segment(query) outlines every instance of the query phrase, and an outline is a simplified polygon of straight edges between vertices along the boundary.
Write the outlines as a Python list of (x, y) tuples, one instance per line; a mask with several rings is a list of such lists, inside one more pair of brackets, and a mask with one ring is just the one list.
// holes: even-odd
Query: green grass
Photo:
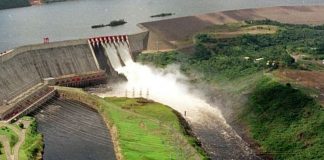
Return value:
[(106, 110), (104, 113), (112, 119), (116, 126), (119, 134), (119, 142), (121, 146), (123, 155), (127, 159), (171, 159), (169, 158), (178, 159), (194, 159), (194, 155), (197, 155), (196, 150), (191, 147), (188, 143), (188, 139), (183, 134), (183, 129), (180, 124), (178, 118), (171, 108), (161, 104), (140, 99), (114, 98), (105, 98), (105, 100), (121, 108), (123, 110)]
[(248, 108), (242, 115), (244, 120), (248, 123), (252, 136), (260, 145), (263, 152), (273, 156), (276, 159), (289, 159), (293, 160), (302, 159), (324, 159), (324, 111), (322, 107), (309, 96), (303, 92), (288, 85), (281, 84), (268, 78), (266, 78), (259, 82), (256, 88), (249, 99)]
[(9, 139), (9, 143), (11, 148), (17, 143), (19, 139), (17, 134), (11, 129), (9, 127), (3, 126), (1, 127), (0, 128), (0, 135), (4, 135), (5, 136)]
[(35, 119), (31, 117), (25, 117), (22, 119), (27, 120), (31, 121), (29, 126), (26, 130), (25, 141), (23, 145), (21, 147), (19, 151), (19, 160), (24, 160), (37, 159), (38, 154), (42, 152), (43, 148), (43, 141), (42, 136), (41, 134), (37, 132), (37, 124)]

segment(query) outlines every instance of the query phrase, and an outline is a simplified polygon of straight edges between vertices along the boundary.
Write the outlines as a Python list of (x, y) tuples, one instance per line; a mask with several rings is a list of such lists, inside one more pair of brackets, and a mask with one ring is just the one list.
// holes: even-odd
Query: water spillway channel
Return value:
[[(251, 159), (249, 160), (260, 159), (254, 153), (247, 143), (243, 141), (236, 132), (226, 121), (218, 107), (219, 106), (211, 106), (203, 95), (195, 94), (196, 93), (202, 93), (197, 89), (189, 87), (191, 85), (185, 82), (188, 81), (188, 77), (187, 77), (181, 73), (179, 68), (175, 66), (168, 66), (164, 69), (159, 69), (138, 63), (133, 60), (130, 50), (122, 40), (118, 42), (109, 42), (105, 52), (114, 70), (118, 73), (125, 76), (127, 80), (126, 82), (113, 84), (109, 90), (105, 93), (98, 93), (96, 94), (103, 97), (116, 96), (123, 97), (129, 95), (132, 97), (143, 97), (143, 94), (147, 98), (167, 105), (182, 114), (188, 122), (194, 133), (202, 143), (203, 147), (209, 155), (211, 159)], [(92, 46), (99, 46), (98, 42), (92, 40)], [(101, 45), (107, 46), (106, 42), (101, 42)]]
[(38, 122), (38, 131), (44, 135), (44, 141), (45, 145), (43, 158), (46, 160), (61, 160), (65, 159), (70, 160), (116, 160), (110, 134), (108, 129), (99, 113), (82, 103), (69, 100), (61, 100), (57, 99), (51, 101), (43, 107), (38, 109), (33, 114)]

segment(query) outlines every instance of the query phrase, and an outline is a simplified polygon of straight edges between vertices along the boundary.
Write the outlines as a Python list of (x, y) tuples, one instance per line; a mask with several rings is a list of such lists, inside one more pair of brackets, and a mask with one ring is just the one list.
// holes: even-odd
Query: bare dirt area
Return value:
[(324, 14), (324, 6), (291, 6), (289, 7), (275, 7), (252, 9), (247, 9), (227, 11), (206, 14), (193, 16), (183, 17), (158, 21), (141, 23), (140, 25), (152, 32), (156, 33), (156, 36), (169, 42), (181, 41), (185, 41), (191, 38), (194, 34), (214, 25), (218, 25), (230, 23), (234, 23), (239, 22), (245, 20), (254, 20), (269, 19), (285, 23), (302, 24), (324, 24), (324, 16), (319, 16)]
[(235, 37), (246, 34), (256, 35), (259, 34), (273, 34), (277, 32), (278, 28), (274, 26), (263, 25), (260, 25), (256, 26), (242, 28), (240, 26), (239, 29), (234, 31), (224, 31), (226, 30), (212, 31), (212, 30), (207, 33), (214, 35), (217, 38), (230, 38)]
[(286, 70), (284, 71), (280, 71), (274, 74), (277, 76), (281, 79), (287, 82), (294, 83), (310, 88), (314, 89), (319, 92), (319, 94), (314, 96), (320, 101), (323, 106), (324, 104), (324, 72), (314, 71), (300, 71), (290, 70)]

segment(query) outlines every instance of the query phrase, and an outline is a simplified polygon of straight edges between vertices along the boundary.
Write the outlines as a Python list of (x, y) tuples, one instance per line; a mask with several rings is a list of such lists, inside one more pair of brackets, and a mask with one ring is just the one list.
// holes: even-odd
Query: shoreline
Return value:
[(179, 49), (185, 47), (186, 43), (191, 40), (194, 35), (206, 29), (215, 25), (221, 25), (233, 23), (237, 23), (248, 20), (261, 20), (268, 19), (282, 23), (299, 24), (317, 25), (324, 24), (324, 16), (318, 16), (324, 14), (324, 4), (322, 5), (311, 5), (289, 6), (264, 7), (260, 8), (256, 8), (233, 10), (227, 10), (218, 12), (214, 12), (196, 15), (167, 19), (155, 21), (145, 22), (138, 24), (137, 26), (145, 31), (149, 31), (150, 35), (148, 42), (148, 50), (157, 50), (156, 42), (160, 42), (158, 50), (162, 50)]

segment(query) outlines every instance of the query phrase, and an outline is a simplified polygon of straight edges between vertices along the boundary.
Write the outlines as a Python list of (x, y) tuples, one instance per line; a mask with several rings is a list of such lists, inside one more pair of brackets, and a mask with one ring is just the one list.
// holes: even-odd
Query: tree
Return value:
[(200, 44), (196, 45), (195, 49), (194, 58), (197, 60), (209, 60), (207, 59), (211, 58), (212, 54), (203, 44), (199, 43)]

